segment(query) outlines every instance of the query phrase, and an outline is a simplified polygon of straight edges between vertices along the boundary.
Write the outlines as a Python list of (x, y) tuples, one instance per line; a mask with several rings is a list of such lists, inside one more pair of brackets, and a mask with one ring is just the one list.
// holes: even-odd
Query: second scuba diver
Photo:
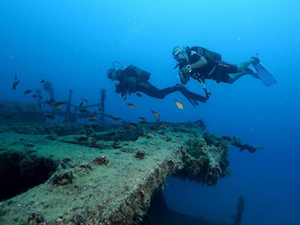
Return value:
[[(126, 99), (126, 95), (130, 95), (132, 93), (137, 93), (138, 96), (141, 96), (140, 92), (144, 93), (149, 96), (155, 98), (162, 99), (169, 94), (174, 92), (179, 91), (183, 94), (192, 105), (195, 106), (199, 104), (198, 101), (205, 103), (208, 100), (210, 93), (207, 92), (205, 88), (204, 89), (205, 93), (205, 97), (190, 91), (180, 84), (176, 84), (175, 86), (162, 89), (159, 89), (151, 84), (149, 81), (151, 73), (145, 71), (135, 66), (131, 65), (127, 67), (123, 67), (121, 63), (121, 69), (116, 70), (114, 66), (106, 72), (108, 77), (111, 81), (115, 81), (116, 88), (115, 92), (120, 93), (122, 98)], [(118, 63), (120, 62), (116, 62), (114, 63)]]

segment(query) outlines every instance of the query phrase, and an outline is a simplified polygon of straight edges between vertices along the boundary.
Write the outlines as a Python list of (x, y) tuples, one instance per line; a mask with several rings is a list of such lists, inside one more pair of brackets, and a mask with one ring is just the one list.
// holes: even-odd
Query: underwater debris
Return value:
[(56, 140), (57, 138), (57, 134), (56, 133), (53, 133), (49, 134), (47, 137), (46, 135), (46, 139), (51, 140)]
[(47, 220), (46, 222), (43, 215), (37, 211), (33, 213), (29, 216), (27, 221), (28, 225), (36, 225), (38, 224), (45, 225), (47, 224)]
[(51, 179), (50, 177), (50, 182), (54, 185), (62, 185), (62, 186), (73, 183), (74, 177), (73, 173), (70, 169), (69, 171), (60, 172), (56, 172), (52, 177)]
[(76, 137), (76, 141), (77, 140), (80, 142), (84, 142), (88, 141), (88, 137), (85, 135), (79, 135), (81, 136)]
[(244, 211), (245, 201), (243, 196), (240, 196), (238, 200), (237, 212), (235, 218), (234, 225), (239, 225), (241, 224), (242, 216)]
[(142, 151), (140, 150), (136, 153), (135, 158), (141, 159), (141, 160), (145, 158), (145, 151)]
[(109, 162), (108, 158), (104, 155), (102, 156), (100, 156), (96, 158), (92, 161), (93, 164), (98, 165), (107, 165)]
[(72, 219), (72, 222), (76, 223), (74, 224), (76, 225), (80, 225), (85, 224), (85, 221), (83, 217), (79, 214), (75, 214)]
[(225, 144), (220, 144), (221, 147), (209, 146), (206, 142), (204, 138), (199, 138), (195, 137), (189, 139), (186, 143), (187, 148), (181, 150), (183, 155), (182, 159), (184, 166), (182, 171), (178, 171), (178, 177), (185, 179), (187, 178), (193, 180), (202, 184), (202, 185), (206, 184), (207, 186), (216, 185), (218, 180), (229, 175), (227, 168), (229, 166), (228, 155), (228, 151), (229, 145)]
[(64, 163), (67, 163), (71, 161), (71, 159), (69, 158), (66, 158), (62, 159), (63, 164)]
[(254, 153), (258, 151), (256, 150), (265, 149), (261, 146), (257, 146), (257, 147), (252, 146), (249, 144), (242, 144), (241, 142), (241, 138), (237, 138), (234, 134), (233, 138), (226, 136), (221, 136), (221, 137), (214, 134), (211, 134), (207, 132), (204, 133), (204, 138), (208, 145), (213, 146), (218, 146), (223, 147), (220, 145), (225, 145), (229, 146), (232, 145), (236, 147), (241, 151), (247, 150), (251, 153)]
[(80, 165), (80, 167), (85, 169), (86, 171), (91, 170), (92, 170), (92, 168), (90, 164), (89, 163), (85, 163), (85, 164)]

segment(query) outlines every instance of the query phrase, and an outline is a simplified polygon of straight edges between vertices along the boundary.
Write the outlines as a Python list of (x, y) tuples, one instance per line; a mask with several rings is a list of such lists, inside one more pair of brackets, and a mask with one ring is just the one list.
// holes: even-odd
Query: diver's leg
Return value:
[(243, 71), (238, 73), (232, 74), (230, 76), (227, 83), (233, 84), (231, 83), (233, 83), (241, 77), (247, 74), (249, 74), (255, 78), (259, 79), (259, 77), (257, 73), (256, 73), (252, 70), (248, 68), (247, 68)]
[(179, 88), (175, 86), (173, 87), (171, 87), (165, 88), (161, 90), (157, 88), (148, 82), (140, 82), (138, 86), (137, 87), (137, 91), (140, 91), (151, 97), (152, 97), (156, 98), (161, 99), (165, 98), (168, 94), (175, 92), (179, 90)]
[[(223, 82), (231, 84), (233, 83), (241, 77), (247, 74), (249, 74), (256, 78), (258, 78), (258, 75), (251, 69), (247, 67), (252, 63), (256, 61), (254, 60), (256, 59), (252, 58), (248, 60), (243, 62), (239, 65), (232, 64), (225, 62), (220, 62), (217, 67), (217, 71), (219, 71), (221, 75), (219, 81), (219, 82)], [(231, 74), (230, 76), (227, 74)]]
[(233, 83), (241, 77), (247, 74), (248, 74), (248, 72), (244, 70), (243, 72), (233, 74), (229, 76), (228, 83), (231, 84)]
[(256, 59), (252, 57), (253, 58), (251, 58), (248, 60), (243, 62), (238, 65), (238, 71), (237, 69), (238, 74), (240, 72), (242, 72), (247, 69), (249, 65), (255, 63), (256, 61)]

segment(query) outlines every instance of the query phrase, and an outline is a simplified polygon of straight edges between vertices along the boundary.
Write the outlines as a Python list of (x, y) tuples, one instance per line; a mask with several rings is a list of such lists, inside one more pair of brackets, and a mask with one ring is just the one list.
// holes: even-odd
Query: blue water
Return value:
[[(239, 151), (235, 148), (230, 148), (230, 166), (234, 176), (220, 180), (217, 187), (203, 188), (199, 184), (169, 180), (164, 192), (170, 208), (191, 215), (228, 222), (232, 221), (229, 217), (235, 213), (238, 196), (243, 195), (246, 202), (243, 225), (287, 224), (292, 225), (300, 224), (299, 167), (300, 101), (299, 51), (300, 47), (298, 30), (300, 26), (299, 8), (300, 4), (299, 0), (272, 0), (258, 1), (232, 0), (224, 1), (214, 0), (160, 1), (156, 0), (132, 1), (95, 1), (19, 0), (19, 1), (0, 1), (0, 74), (1, 78), (0, 99), (26, 101), (34, 101), (30, 96), (22, 94), (26, 89), (41, 88), (40, 79), (50, 80), (54, 87), (56, 100), (67, 100), (69, 89), (74, 89), (73, 100), (78, 105), (82, 96), (94, 104), (99, 101), (101, 87), (107, 90), (106, 113), (128, 120), (138, 121), (138, 116), (144, 116), (154, 121), (151, 109), (160, 113), (162, 121), (183, 122), (203, 119), (209, 131), (221, 135), (231, 136), (235, 134), (245, 142), (262, 145), (266, 149), (253, 154)], [(224, 60), (233, 63), (239, 63), (258, 53), (262, 61), (275, 75), (278, 83), (268, 88), (259, 81), (249, 76), (243, 77), (234, 84), (218, 84), (207, 80), (206, 85), (212, 95), (209, 101), (194, 108), (178, 93), (167, 96), (164, 100), (153, 99), (145, 95), (141, 98), (133, 94), (125, 101), (114, 92), (114, 84), (107, 79), (106, 72), (115, 60), (122, 62), (123, 66), (133, 64), (152, 73), (150, 82), (160, 88), (171, 86), (179, 82), (177, 71), (172, 69), (176, 63), (170, 54), (175, 45), (190, 46), (199, 45), (221, 53)], [(192, 79), (187, 85), (188, 89), (202, 94), (201, 84)], [(185, 111), (179, 110), (173, 102), (175, 97), (185, 105)], [(15, 73), (21, 81), (16, 90), (11, 89)], [(125, 102), (135, 103), (136, 109), (130, 109)]]

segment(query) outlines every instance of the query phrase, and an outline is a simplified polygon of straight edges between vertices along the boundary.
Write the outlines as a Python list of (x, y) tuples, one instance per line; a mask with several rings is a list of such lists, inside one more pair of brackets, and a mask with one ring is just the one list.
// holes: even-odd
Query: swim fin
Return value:
[(253, 64), (253, 65), (255, 69), (257, 74), (258, 74), (259, 78), (265, 86), (269, 87), (274, 84), (278, 82), (277, 81), (271, 71), (266, 68), (257, 57), (252, 57), (256, 59), (256, 63)]
[(195, 93), (190, 91), (182, 85), (180, 84), (175, 85), (179, 88), (179, 90), (185, 97), (194, 107), (198, 105), (199, 105), (198, 101), (203, 102), (205, 103), (207, 100), (207, 98)]

